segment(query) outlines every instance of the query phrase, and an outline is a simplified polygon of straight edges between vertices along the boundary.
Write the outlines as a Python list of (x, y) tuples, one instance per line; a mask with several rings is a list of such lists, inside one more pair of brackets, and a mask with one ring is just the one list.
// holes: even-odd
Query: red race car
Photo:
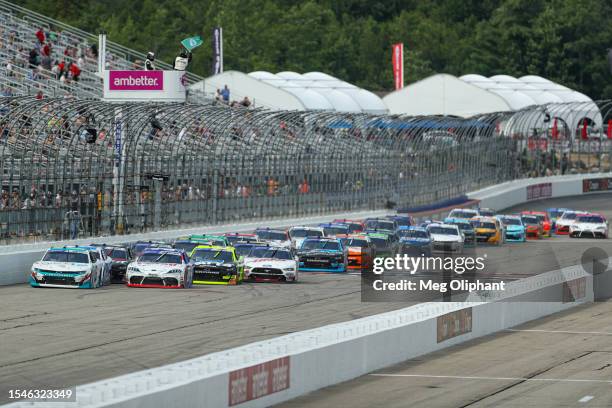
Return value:
[(542, 236), (551, 237), (552, 233), (552, 223), (547, 213), (543, 211), (523, 211), (520, 215), (534, 215), (539, 219), (542, 224)]

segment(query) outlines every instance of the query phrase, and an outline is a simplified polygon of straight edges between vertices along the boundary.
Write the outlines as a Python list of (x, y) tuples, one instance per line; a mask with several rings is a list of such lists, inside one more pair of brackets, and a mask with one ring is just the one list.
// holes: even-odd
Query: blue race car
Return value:
[(402, 215), (396, 214), (398, 215), (389, 215), (385, 218), (387, 218), (396, 222), (398, 226), (398, 227), (414, 225), (414, 221), (412, 217), (408, 215)]
[(564, 212), (569, 211), (573, 211), (572, 209), (564, 208), (547, 208), (546, 211), (548, 213), (550, 221), (551, 221), (551, 229), (554, 233), (555, 230), (556, 220), (562, 216)]
[(339, 273), (346, 272), (348, 265), (348, 248), (344, 246), (340, 239), (332, 238), (306, 238), (297, 251), (298, 261), (298, 269), (301, 273), (302, 271), (311, 272), (334, 272)]
[(342, 223), (323, 223), (318, 225), (323, 229), (325, 237), (333, 237), (337, 235), (347, 235), (351, 233), (349, 225)]
[(457, 225), (462, 233), (464, 234), (464, 246), (468, 247), (471, 246), (476, 246), (476, 234), (473, 226), (469, 220), (462, 218), (457, 218), (447, 217), (444, 221), (444, 223)]
[(398, 231), (399, 239), (399, 254), (421, 255), (430, 256), (432, 251), (432, 241), (429, 233), (426, 228), (415, 226), (400, 226)]
[(526, 232), (525, 227), (520, 216), (512, 215), (498, 215), (497, 218), (504, 226), (505, 233), (505, 237), (506, 241), (511, 242), (526, 242)]

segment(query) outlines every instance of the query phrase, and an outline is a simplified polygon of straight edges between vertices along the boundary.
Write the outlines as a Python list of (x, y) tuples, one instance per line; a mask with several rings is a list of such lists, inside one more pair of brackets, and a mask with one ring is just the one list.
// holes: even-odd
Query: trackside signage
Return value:
[(229, 405), (232, 406), (263, 397), (290, 388), (290, 357), (284, 357), (249, 367), (233, 371), (229, 373)]
[(472, 307), (442, 315), (437, 318), (437, 344), (444, 341), (472, 331)]
[(114, 91), (164, 91), (164, 71), (150, 71), (136, 70), (134, 71), (109, 71), (109, 90)]

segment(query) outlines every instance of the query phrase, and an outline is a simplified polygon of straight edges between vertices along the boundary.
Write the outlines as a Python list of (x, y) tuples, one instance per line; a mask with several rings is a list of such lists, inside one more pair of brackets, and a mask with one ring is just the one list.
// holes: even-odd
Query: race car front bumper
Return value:
[(166, 288), (170, 289), (183, 288), (184, 284), (180, 280), (175, 277), (151, 277), (140, 275), (131, 275), (128, 279), (126, 285), (130, 287), (151, 288)]
[(93, 288), (91, 278), (91, 276), (83, 277), (79, 275), (56, 273), (49, 274), (49, 273), (40, 273), (31, 272), (29, 279), (30, 286), (35, 287), (52, 287), (59, 288), (82, 289), (89, 289)]

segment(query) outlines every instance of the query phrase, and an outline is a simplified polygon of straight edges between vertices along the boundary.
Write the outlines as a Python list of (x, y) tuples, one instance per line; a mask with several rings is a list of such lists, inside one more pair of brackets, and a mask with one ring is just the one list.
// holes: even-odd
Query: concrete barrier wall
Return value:
[[(528, 282), (509, 283), (516, 285), (516, 290), (559, 291), (558, 277), (579, 277), (587, 279), (585, 296), (572, 302), (485, 302), (463, 303), (456, 302), (420, 304), (399, 310), (292, 334), (216, 353), (179, 363), (143, 371), (77, 387), (77, 404), (71, 406), (86, 407), (139, 408), (192, 407), (263, 407), (291, 399), (312, 391), (358, 377), (372, 371), (474, 339), (538, 318), (592, 301), (592, 278), (575, 268), (567, 272), (558, 271), (539, 278), (535, 277)], [(14, 408), (44, 406), (44, 403), (17, 402), (7, 406)], [(442, 322), (449, 316), (451, 335), (441, 336)], [(279, 377), (273, 367), (281, 367), (280, 360), (287, 370)], [(462, 330), (457, 331), (456, 321), (461, 321), (463, 316)], [(553, 285), (543, 285), (552, 279)], [(46, 406), (59, 406), (52, 403)]]

